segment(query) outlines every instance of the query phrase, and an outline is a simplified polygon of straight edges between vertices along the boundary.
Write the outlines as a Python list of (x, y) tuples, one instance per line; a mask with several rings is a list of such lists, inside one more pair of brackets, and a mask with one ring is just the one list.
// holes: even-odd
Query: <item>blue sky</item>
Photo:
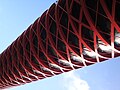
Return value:
[[(116, 59), (111, 59), (111, 60), (96, 64), (80, 69), (73, 71), (75, 72), (66, 73), (56, 76), (37, 81), (32, 83), (21, 86), (8, 89), (6, 90), (120, 90), (120, 72), (119, 70), (120, 66), (120, 62), (119, 60), (120, 58), (114, 58)], [(52, 3), (56, 1), (57, 0), (0, 0), (0, 53), (8, 47), (23, 31), (27, 29), (27, 27), (31, 24), (48, 8), (49, 8)]]

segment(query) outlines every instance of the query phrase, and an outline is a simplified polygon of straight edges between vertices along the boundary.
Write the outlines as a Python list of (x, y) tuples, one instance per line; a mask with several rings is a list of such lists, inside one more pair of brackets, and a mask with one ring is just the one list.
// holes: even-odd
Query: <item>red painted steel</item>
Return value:
[(119, 18), (120, 12), (119, 13), (120, 7), (120, 1), (118, 0), (59, 0), (59, 1), (51, 5), (51, 7), (42, 14), (42, 16), (37, 19), (33, 24), (29, 26), (27, 30), (23, 32), (21, 36), (16, 39), (4, 52), (0, 54), (0, 87), (1, 89), (6, 88), (13, 86), (23, 85), (23, 84), (53, 76), (59, 74), (72, 70), (86, 66), (112, 58), (116, 57), (120, 55), (120, 16)]

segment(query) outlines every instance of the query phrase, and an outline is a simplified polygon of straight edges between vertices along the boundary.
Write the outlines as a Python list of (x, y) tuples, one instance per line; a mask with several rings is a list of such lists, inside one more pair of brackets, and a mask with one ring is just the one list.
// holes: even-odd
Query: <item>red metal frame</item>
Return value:
[[(116, 57), (120, 55), (120, 42), (116, 42), (115, 39), (117, 38), (120, 40), (120, 36), (116, 36), (116, 31), (118, 35), (120, 31), (120, 25), (116, 15), (117, 9), (118, 8), (120, 9), (117, 5), (120, 5), (120, 1), (118, 0), (59, 0), (59, 1), (55, 3), (38, 18), (33, 24), (29, 26), (27, 30), (22, 33), (22, 35), (17, 38), (4, 52), (0, 54), (0, 87), (1, 89), (6, 88), (13, 86), (23, 85), (23, 84), (53, 76), (59, 74), (72, 70), (86, 66), (112, 58)], [(95, 5), (90, 5), (90, 4), (94, 4)]]

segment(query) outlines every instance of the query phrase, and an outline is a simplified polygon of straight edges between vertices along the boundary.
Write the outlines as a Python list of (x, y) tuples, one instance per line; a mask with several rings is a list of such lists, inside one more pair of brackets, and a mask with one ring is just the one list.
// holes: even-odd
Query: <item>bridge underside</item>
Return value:
[(37, 19), (33, 24), (29, 26), (27, 30), (23, 32), (21, 36), (16, 39), (4, 52), (0, 54), (0, 87), (1, 89), (6, 88), (13, 86), (23, 85), (23, 84), (42, 79), (63, 73), (69, 71), (87, 66), (89, 65), (116, 57), (120, 55), (120, 4), (120, 0), (59, 0), (59, 1), (51, 5), (51, 7), (42, 14), (42, 16)]

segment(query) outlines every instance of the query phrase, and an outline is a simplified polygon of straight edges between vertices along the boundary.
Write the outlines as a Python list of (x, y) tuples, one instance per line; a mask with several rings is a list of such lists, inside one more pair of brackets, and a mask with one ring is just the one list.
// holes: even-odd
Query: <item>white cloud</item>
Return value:
[(65, 74), (64, 75), (64, 84), (65, 88), (64, 86), (65, 90), (89, 90), (90, 87), (89, 87), (88, 83), (84, 80), (83, 80), (79, 77), (76, 75), (75, 74), (72, 70), (71, 72), (69, 72)]

